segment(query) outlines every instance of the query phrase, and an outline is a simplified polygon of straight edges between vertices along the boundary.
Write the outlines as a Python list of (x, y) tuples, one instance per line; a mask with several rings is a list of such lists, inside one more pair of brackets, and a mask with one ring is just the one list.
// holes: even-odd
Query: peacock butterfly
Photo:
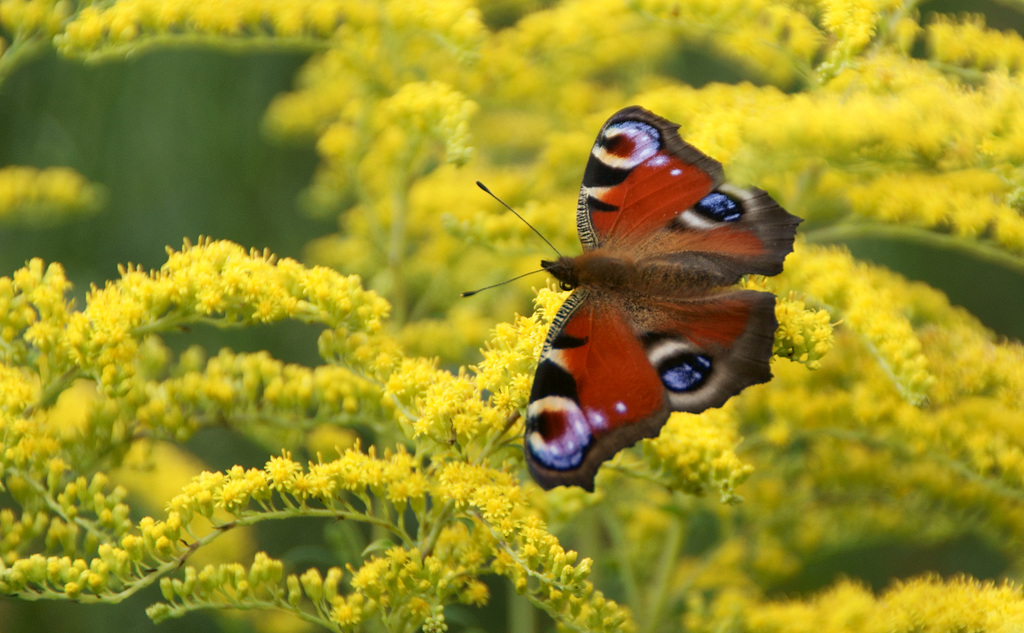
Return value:
[(672, 411), (697, 412), (722, 405), (745, 387), (771, 379), (769, 363), (777, 321), (774, 314), (775, 298), (771, 293), (729, 288), (746, 274), (774, 275), (780, 272), (801, 220), (785, 211), (764, 190), (726, 185), (722, 165), (679, 138), (678, 125), (635, 105), (615, 113), (601, 128), (585, 169), (577, 207), (577, 229), (584, 253), (541, 263), (571, 293), (554, 318), (542, 350), (527, 409), (524, 444), (528, 467), (535, 480), (545, 489), (574, 484), (592, 492), (597, 467), (620, 450), (644, 438), (656, 437)]

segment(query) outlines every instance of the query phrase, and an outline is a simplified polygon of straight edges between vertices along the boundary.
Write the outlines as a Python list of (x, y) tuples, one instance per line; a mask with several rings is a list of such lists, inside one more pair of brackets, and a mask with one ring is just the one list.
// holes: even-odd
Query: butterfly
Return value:
[(540, 356), (526, 412), (524, 446), (529, 472), (544, 489), (573, 484), (592, 492), (598, 467), (620, 450), (644, 438), (656, 437), (672, 411), (696, 413), (722, 404), (749, 385), (768, 381), (776, 322), (774, 294), (731, 287), (745, 274), (775, 275), (781, 271), (801, 219), (788, 213), (762, 189), (726, 185), (722, 165), (680, 138), (677, 125), (636, 105), (615, 113), (601, 128), (585, 169), (577, 207), (577, 226), (583, 254), (540, 263), (567, 290), (573, 290), (553, 319)]

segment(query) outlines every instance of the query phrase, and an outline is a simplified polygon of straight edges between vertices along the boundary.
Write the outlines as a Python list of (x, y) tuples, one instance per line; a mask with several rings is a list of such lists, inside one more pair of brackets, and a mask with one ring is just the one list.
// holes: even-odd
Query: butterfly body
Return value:
[(653, 258), (635, 258), (631, 253), (602, 248), (574, 257), (563, 257), (553, 262), (542, 261), (541, 266), (561, 283), (566, 290), (580, 287), (591, 288), (598, 292), (621, 293), (623, 300), (632, 297), (666, 297), (670, 296), (685, 297), (698, 296), (719, 285), (716, 278), (702, 269), (681, 267), (666, 261)]
[(599, 133), (585, 171), (577, 209), (577, 225), (584, 253), (541, 264), (566, 289), (574, 290), (554, 318), (540, 358), (526, 415), (525, 450), (530, 471), (541, 486), (578, 485), (592, 491), (597, 467), (621, 449), (647, 437), (656, 436), (672, 411), (698, 412), (719, 405), (747, 386), (771, 379), (769, 361), (776, 326), (773, 294), (728, 288), (746, 274), (776, 275), (791, 247), (799, 219), (787, 213), (760, 189), (741, 189), (725, 184), (721, 165), (678, 138), (676, 125), (637, 106), (613, 114)]

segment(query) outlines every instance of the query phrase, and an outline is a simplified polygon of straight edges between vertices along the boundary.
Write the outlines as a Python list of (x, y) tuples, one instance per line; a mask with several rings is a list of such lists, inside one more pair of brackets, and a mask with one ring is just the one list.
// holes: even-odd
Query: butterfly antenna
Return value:
[(522, 274), (507, 280), (472, 291), (462, 292), (460, 297), (469, 297), (478, 293), (484, 290), (491, 289), (539, 272), (543, 272), (544, 269), (539, 269), (526, 273)]
[[(480, 181), (476, 181), (477, 186), (496, 200), (515, 215), (532, 230), (561, 258), (562, 254), (555, 248), (553, 244), (521, 215), (510, 206), (492, 192)], [(511, 280), (518, 279), (524, 275)], [(534, 273), (526, 273), (527, 275)], [(463, 296), (469, 296), (464, 294)]]

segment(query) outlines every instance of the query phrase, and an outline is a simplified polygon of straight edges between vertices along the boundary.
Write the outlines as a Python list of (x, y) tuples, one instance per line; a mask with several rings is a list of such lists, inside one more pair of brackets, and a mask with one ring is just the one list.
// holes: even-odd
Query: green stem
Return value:
[(506, 619), (506, 629), (507, 633), (534, 633), (537, 629), (535, 612), (532, 608), (527, 608), (528, 602), (517, 592), (513, 583), (510, 582), (505, 584), (508, 607), (508, 611)]
[[(474, 510), (469, 513), (490, 531), (498, 548), (502, 549), (519, 568), (528, 576), (544, 586), (556, 589), (562, 592), (567, 592), (571, 591), (570, 587), (559, 581), (545, 576), (526, 563), (512, 548), (505, 536), (488, 523), (479, 512)], [(554, 616), (549, 604), (543, 603), (545, 609)], [(562, 624), (566, 624), (563, 620)]]
[(429, 533), (422, 543), (421, 555), (424, 559), (431, 554), (443, 528), (448, 522), (454, 510), (455, 502), (450, 500), (442, 508), (438, 513)]
[(41, 53), (49, 43), (49, 39), (38, 37), (38, 33), (28, 37), (15, 36), (10, 43), (7, 49), (0, 53), (0, 86), (2, 86), (5, 80), (25, 61)]
[(652, 633), (659, 630), (669, 593), (672, 573), (678, 561), (683, 540), (683, 533), (679, 517), (673, 517), (666, 532), (659, 565), (653, 582), (654, 594), (647, 604), (644, 621), (642, 628), (643, 633)]
[(814, 243), (837, 243), (859, 238), (876, 238), (902, 240), (934, 248), (956, 251), (980, 260), (1000, 266), (1024, 276), (1024, 257), (1011, 253), (989, 241), (981, 242), (911, 226), (875, 223), (848, 222), (803, 233), (807, 241)]
[(12, 475), (19, 477), (29, 486), (33, 489), (44, 502), (50, 512), (59, 517), (66, 523), (77, 525), (88, 533), (94, 535), (101, 542), (105, 542), (111, 538), (111, 534), (107, 531), (97, 527), (97, 523), (81, 516), (69, 517), (62, 506), (53, 498), (43, 483), (30, 474), (17, 468), (8, 468), (3, 474), (3, 481), (8, 481)]
[(486, 460), (502, 443), (502, 439), (520, 417), (518, 409), (509, 416), (509, 417), (501, 431), (491, 436), (487, 441), (475, 460), (471, 463), (476, 466), (483, 464)]
[(628, 554), (629, 548), (629, 543), (620, 523), (611, 513), (610, 509), (602, 508), (600, 514), (604, 524), (611, 538), (614, 555), (617, 560), (619, 571), (617, 575), (622, 585), (626, 602), (638, 616), (645, 612), (641, 603), (641, 592), (638, 586), (631, 559)]
[[(158, 579), (183, 565), (191, 555), (201, 547), (211, 542), (228, 530), (236, 526), (236, 521), (219, 527), (200, 539), (192, 543), (184, 553), (151, 569), (147, 574), (139, 578), (125, 589), (119, 592), (100, 595), (82, 594), (74, 600), (84, 604), (102, 603), (109, 604), (117, 604), (128, 598), (154, 583)], [(65, 597), (62, 593), (50, 591), (36, 593), (23, 592), (12, 595), (27, 601)]]
[(76, 366), (68, 370), (56, 380), (45, 381), (45, 385), (42, 390), (38, 399), (37, 403), (26, 408), (21, 416), (27, 419), (38, 409), (46, 409), (53, 405), (61, 394), (83, 373), (81, 368)]
[[(244, 602), (236, 601), (231, 607), (241, 610), (263, 610), (280, 609), (289, 613), (304, 621), (324, 627), (332, 631), (339, 633), (343, 630), (339, 625), (331, 621), (328, 614), (323, 612), (319, 605), (315, 605), (316, 614), (294, 606), (282, 599), (264, 600), (249, 598)], [(205, 604), (199, 603), (189, 603), (176, 606), (171, 605), (171, 617), (180, 617), (186, 614), (207, 609), (215, 609), (219, 611), (224, 609), (224, 605), (212, 603)]]

